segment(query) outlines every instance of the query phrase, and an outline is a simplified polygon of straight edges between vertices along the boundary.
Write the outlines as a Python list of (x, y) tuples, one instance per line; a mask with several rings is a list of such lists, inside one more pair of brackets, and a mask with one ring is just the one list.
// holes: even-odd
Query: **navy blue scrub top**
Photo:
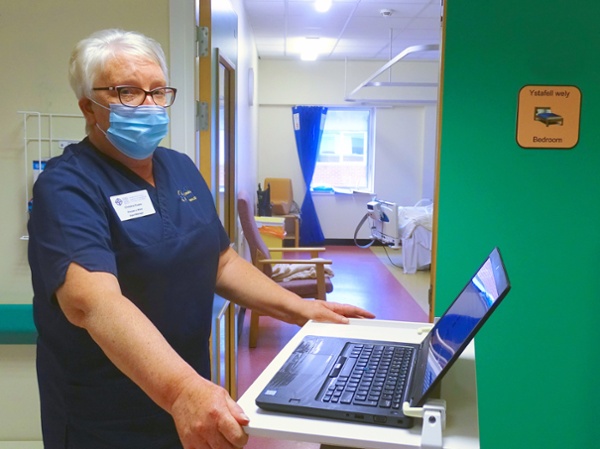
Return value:
[[(210, 191), (193, 163), (187, 156), (165, 148), (158, 147), (153, 156), (155, 188), (121, 164), (103, 155), (87, 140), (67, 147), (63, 155), (50, 160), (34, 186), (33, 205), (29, 222), (29, 256), (34, 294), (34, 319), (39, 333), (37, 359), (44, 441), (46, 449), (63, 448), (181, 448), (172, 418), (145, 395), (143, 391), (113, 365), (86, 331), (69, 323), (57, 304), (55, 291), (64, 281), (68, 266), (74, 262), (89, 270), (112, 273), (118, 278), (123, 294), (139, 307), (178, 353), (206, 379), (210, 376), (209, 347), (212, 307), (219, 255), (230, 243), (216, 212)], [(156, 213), (121, 221), (112, 202), (126, 194), (146, 191)]]

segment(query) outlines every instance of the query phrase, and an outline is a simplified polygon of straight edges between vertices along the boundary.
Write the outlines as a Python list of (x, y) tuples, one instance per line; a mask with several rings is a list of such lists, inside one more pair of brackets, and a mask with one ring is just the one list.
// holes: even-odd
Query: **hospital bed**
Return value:
[(396, 203), (378, 200), (373, 200), (367, 204), (367, 214), (371, 222), (371, 238), (391, 248), (396, 249), (402, 248), (402, 265), (404, 273), (412, 274), (419, 270), (428, 269), (431, 263), (432, 233), (432, 219), (433, 205), (430, 200), (421, 200), (415, 206), (407, 207), (398, 206)]

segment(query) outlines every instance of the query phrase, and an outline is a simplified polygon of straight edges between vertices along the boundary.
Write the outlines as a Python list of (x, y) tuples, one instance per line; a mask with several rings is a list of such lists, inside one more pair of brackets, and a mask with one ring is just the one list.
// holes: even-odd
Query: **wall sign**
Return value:
[(571, 149), (578, 143), (579, 133), (581, 106), (581, 91), (575, 86), (526, 85), (519, 92), (517, 118), (517, 142), (522, 148), (541, 149)]

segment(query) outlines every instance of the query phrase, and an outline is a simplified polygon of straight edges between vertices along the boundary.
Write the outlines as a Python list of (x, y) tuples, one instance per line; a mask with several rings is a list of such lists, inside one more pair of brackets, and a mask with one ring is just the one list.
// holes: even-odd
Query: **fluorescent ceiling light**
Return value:
[(315, 7), (316, 11), (321, 12), (323, 13), (328, 11), (331, 8), (332, 4), (332, 0), (315, 0)]
[(318, 37), (308, 37), (305, 38), (300, 52), (301, 60), (306, 61), (313, 61), (317, 59), (320, 52), (320, 42)]

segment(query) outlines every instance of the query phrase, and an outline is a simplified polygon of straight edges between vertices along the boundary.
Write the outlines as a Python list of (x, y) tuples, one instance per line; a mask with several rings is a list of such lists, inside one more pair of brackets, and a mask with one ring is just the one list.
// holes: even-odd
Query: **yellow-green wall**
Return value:
[[(158, 40), (169, 55), (169, 0), (0, 0), (0, 47), (2, 103), (0, 114), (0, 218), (1, 226), (0, 247), (0, 303), (30, 303), (32, 297), (26, 253), (26, 242), (19, 239), (25, 232), (26, 219), (25, 182), (23, 153), (23, 128), (22, 117), (16, 112), (24, 110), (57, 113), (79, 113), (75, 97), (69, 86), (67, 76), (67, 65), (71, 50), (77, 41), (100, 29), (114, 27), (137, 30)], [(73, 133), (83, 137), (83, 128), (78, 126)]]
[[(600, 221), (600, 129), (596, 110), (600, 100), (598, 82), (600, 37), (597, 20), (600, 4), (590, 1), (539, 1), (507, 0), (500, 2), (475, 2), (468, 0), (448, 0), (446, 6), (439, 195), (439, 226), (437, 260), (436, 313), (443, 311), (471, 273), (495, 244), (502, 250), (513, 288), (476, 340), (481, 447), (485, 449), (528, 448), (589, 448), (598, 446), (597, 412), (600, 327), (597, 322), (600, 312), (600, 235), (596, 230)], [(528, 84), (575, 85), (583, 92), (579, 144), (571, 150), (524, 150), (515, 143), (518, 90)]]

